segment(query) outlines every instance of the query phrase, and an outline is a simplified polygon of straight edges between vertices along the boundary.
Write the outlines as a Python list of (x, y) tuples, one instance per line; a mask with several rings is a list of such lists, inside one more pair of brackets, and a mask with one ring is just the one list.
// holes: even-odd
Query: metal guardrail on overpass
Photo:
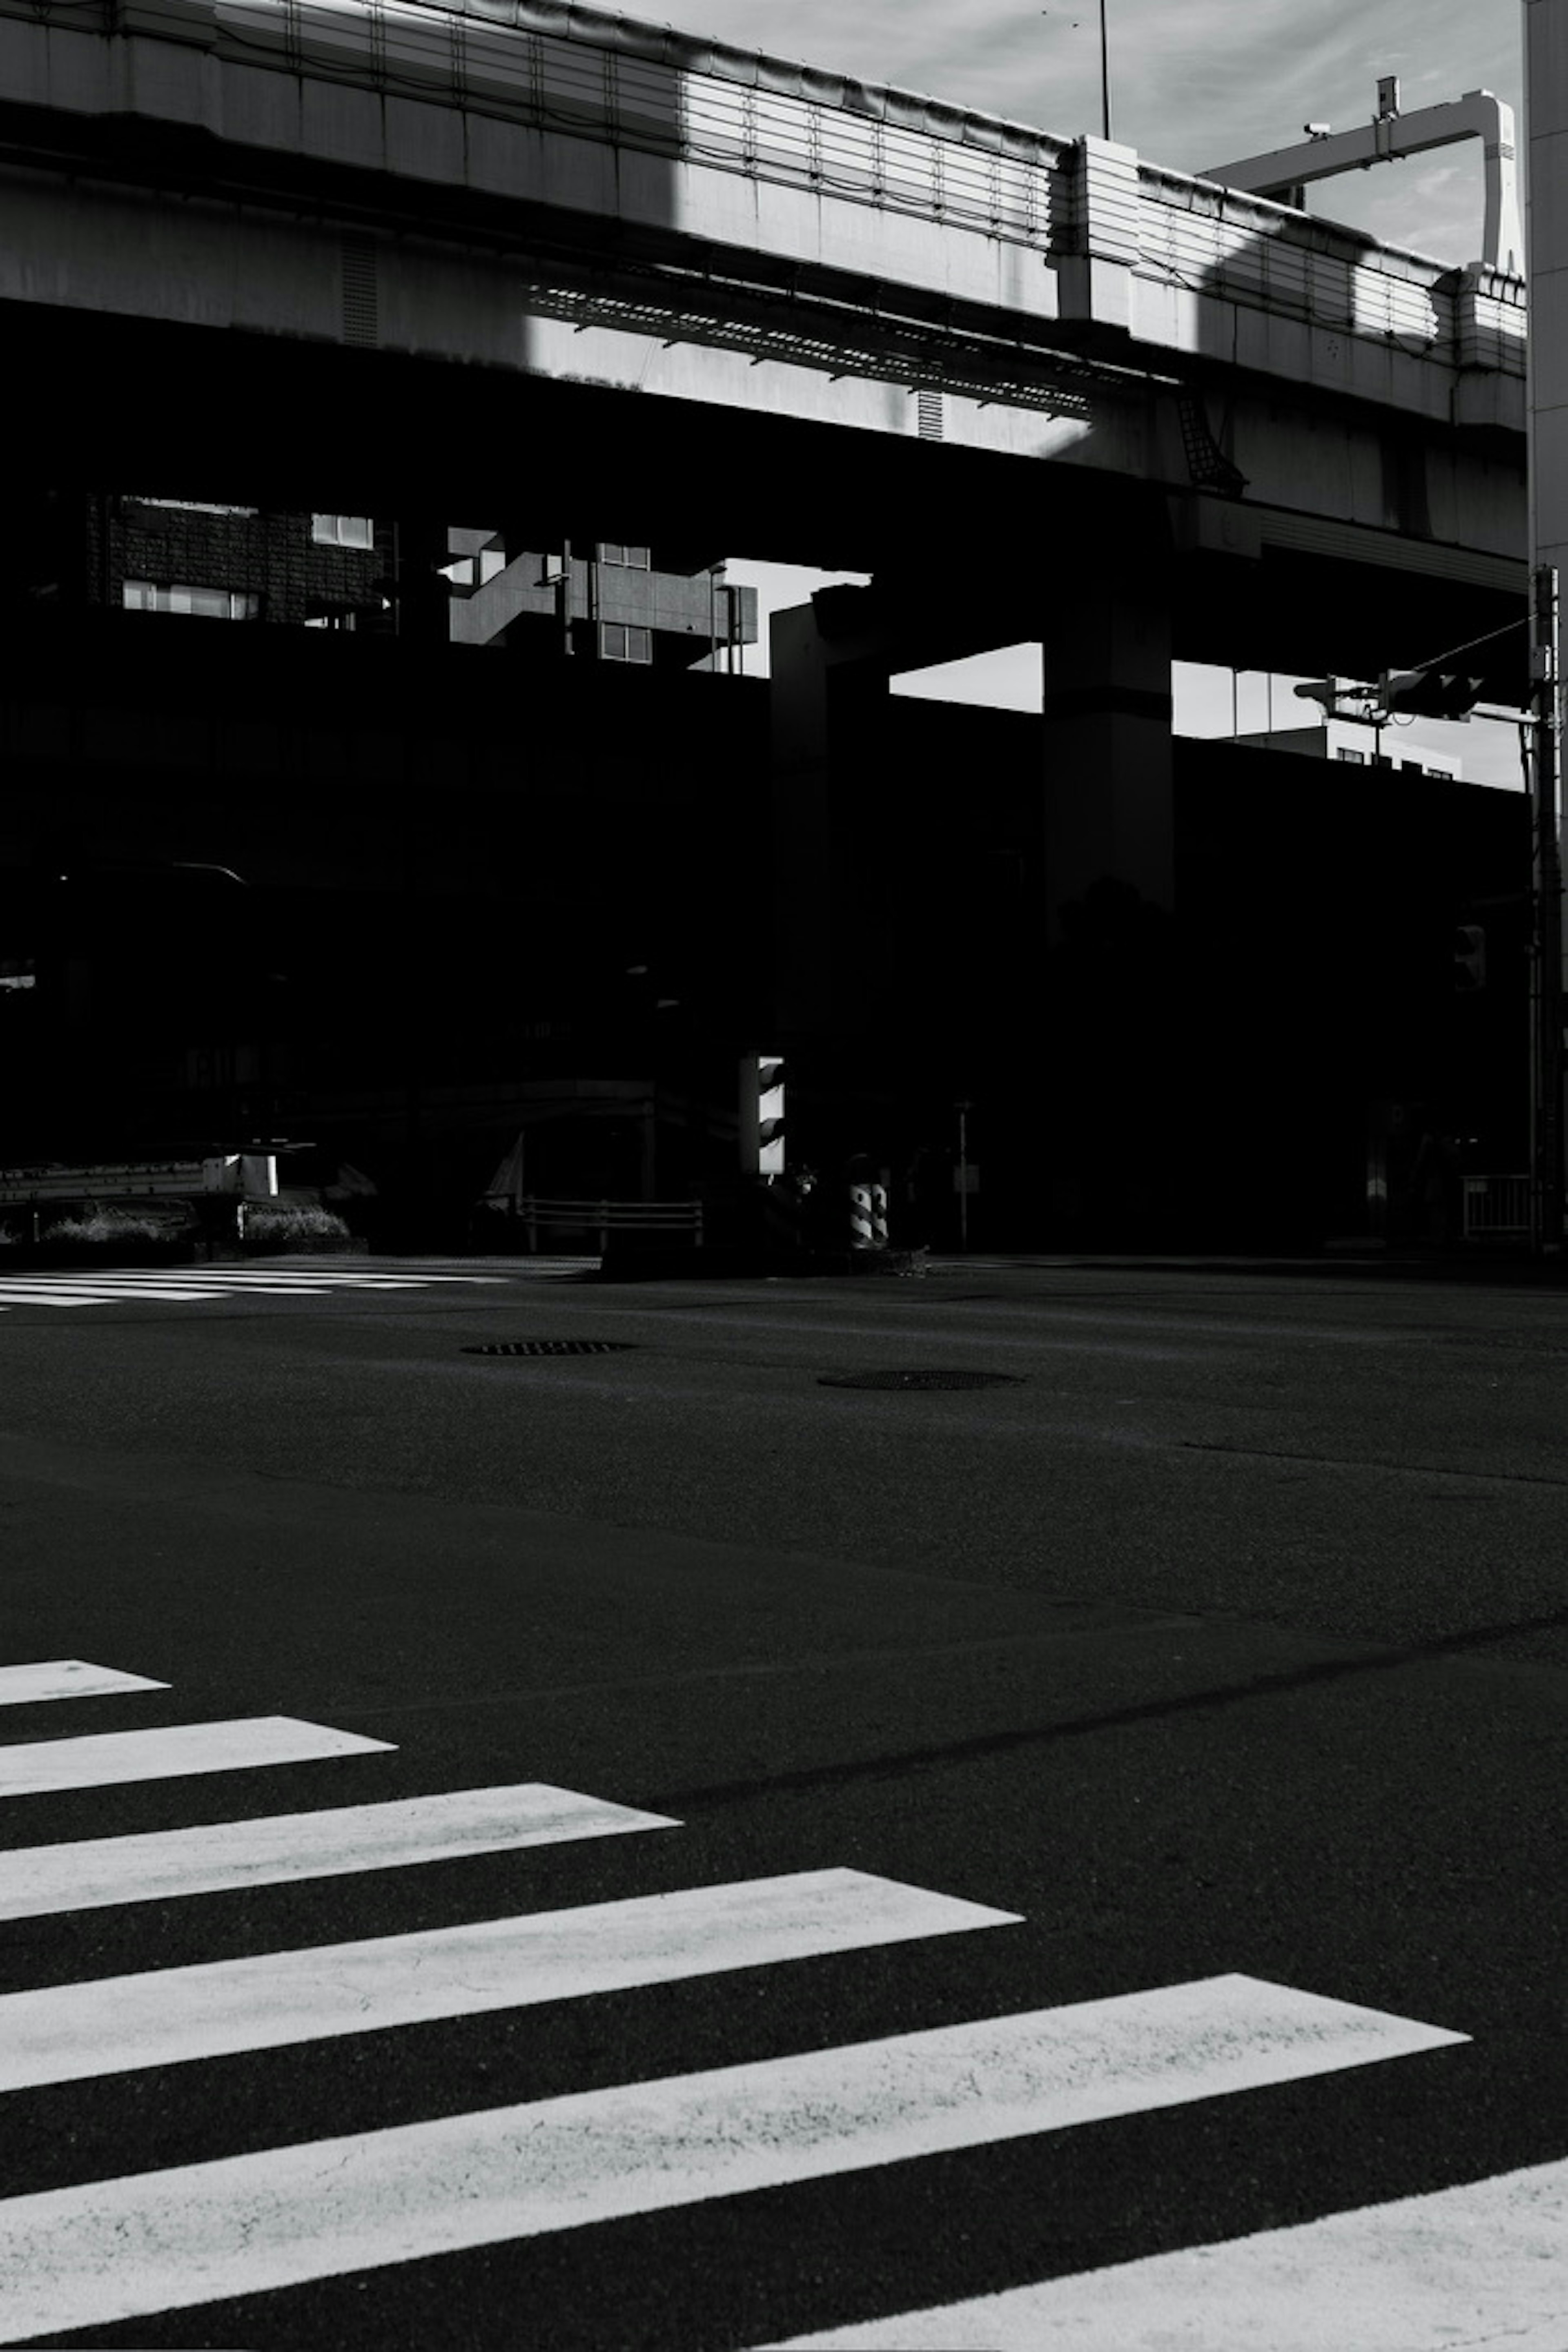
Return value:
[[(555, 0), (0, 0), (0, 69), (13, 96), (80, 113), (132, 113), (201, 125), (233, 143), (310, 150), (327, 133), (307, 108), (275, 107), (257, 88), (258, 68), (380, 93), (387, 163), (400, 142), (415, 176), (443, 176), (413, 119), (419, 103), (454, 109), (984, 235), (1044, 257), (1045, 270), (992, 274), (1006, 305), (1044, 322), (1084, 307), (1052, 274), (1086, 256), (1129, 271), (1143, 289), (1132, 331), (1146, 347), (1214, 351), (1212, 319), (1200, 328), (1194, 305), (1206, 300), (1446, 363), (1445, 369), (1524, 375), (1523, 285), (1475, 265), (1463, 272), (1262, 199), (1170, 171), (1102, 142), (1067, 140), (997, 117)], [(587, 170), (551, 173), (548, 200), (572, 211), (612, 210), (628, 199)], [(1283, 375), (1302, 373), (1288, 338), (1239, 338), (1235, 359)], [(900, 247), (873, 254), (858, 250), (892, 285), (924, 267)], [(249, 68), (218, 87), (181, 47)], [(347, 162), (361, 137), (338, 126), (320, 151)], [(136, 71), (120, 70), (110, 49), (137, 44)], [(465, 142), (449, 175), (476, 173)], [(709, 223), (676, 218), (675, 228), (711, 236)], [(47, 59), (21, 37), (46, 33)]]

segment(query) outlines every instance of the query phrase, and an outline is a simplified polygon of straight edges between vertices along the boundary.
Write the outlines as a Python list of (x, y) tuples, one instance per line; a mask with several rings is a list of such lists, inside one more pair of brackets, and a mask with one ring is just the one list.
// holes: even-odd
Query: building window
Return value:
[(338, 607), (321, 607), (307, 613), (304, 625), (312, 628), (347, 632), (354, 631), (356, 627), (356, 614), (354, 608)]
[(600, 625), (600, 657), (610, 660), (650, 663), (652, 658), (651, 630), (644, 626), (606, 623)]
[(367, 550), (374, 548), (374, 522), (372, 518), (349, 515), (311, 514), (311, 539), (314, 543)]
[(257, 593), (181, 583), (158, 583), (129, 579), (122, 582), (122, 603), (125, 609), (178, 614), (234, 620), (254, 620), (259, 616), (260, 600)]
[(600, 550), (600, 560), (603, 563), (650, 570), (650, 549), (646, 546), (638, 546), (604, 544)]
[(1362, 751), (1342, 747), (1336, 750), (1335, 758), (1340, 761), (1359, 764), (1364, 764), (1366, 755)]

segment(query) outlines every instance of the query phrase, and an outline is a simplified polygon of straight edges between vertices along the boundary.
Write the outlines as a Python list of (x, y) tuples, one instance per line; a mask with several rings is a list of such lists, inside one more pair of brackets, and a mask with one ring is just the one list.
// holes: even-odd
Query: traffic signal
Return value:
[(1382, 673), (1378, 698), (1384, 709), (1391, 712), (1452, 720), (1467, 719), (1479, 697), (1484, 680), (1480, 677), (1443, 672), (1431, 667)]
[(739, 1105), (739, 1135), (742, 1172), (768, 1178), (784, 1174), (785, 1161), (785, 1070), (780, 1055), (758, 1052), (742, 1055), (740, 1069)]
[(1453, 958), (1455, 990), (1459, 992), (1473, 992), (1485, 985), (1485, 933), (1482, 927), (1471, 923), (1456, 926)]

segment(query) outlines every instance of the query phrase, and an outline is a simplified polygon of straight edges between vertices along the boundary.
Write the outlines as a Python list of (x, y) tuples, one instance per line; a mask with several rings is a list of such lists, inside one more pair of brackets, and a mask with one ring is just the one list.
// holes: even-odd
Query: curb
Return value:
[(610, 1282), (744, 1278), (798, 1279), (828, 1276), (917, 1276), (924, 1274), (927, 1253), (923, 1250), (780, 1251), (719, 1244), (681, 1250), (645, 1249), (624, 1245), (609, 1249), (592, 1280)]

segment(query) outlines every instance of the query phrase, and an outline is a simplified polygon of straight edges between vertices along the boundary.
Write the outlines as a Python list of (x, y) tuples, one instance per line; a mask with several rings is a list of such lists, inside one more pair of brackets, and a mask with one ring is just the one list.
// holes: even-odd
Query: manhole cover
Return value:
[(987, 1371), (931, 1369), (819, 1377), (818, 1384), (858, 1390), (905, 1391), (972, 1390), (1004, 1384), (1018, 1384), (1022, 1377)]
[(465, 1347), (462, 1352), (491, 1356), (554, 1356), (579, 1355), (627, 1350), (637, 1344), (597, 1339), (528, 1339), (514, 1341), (486, 1343)]

